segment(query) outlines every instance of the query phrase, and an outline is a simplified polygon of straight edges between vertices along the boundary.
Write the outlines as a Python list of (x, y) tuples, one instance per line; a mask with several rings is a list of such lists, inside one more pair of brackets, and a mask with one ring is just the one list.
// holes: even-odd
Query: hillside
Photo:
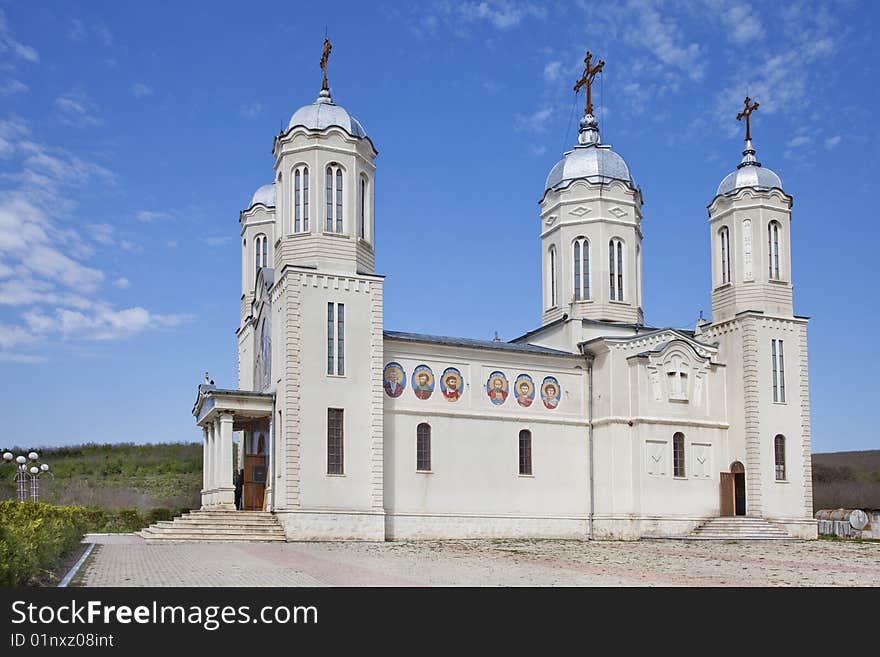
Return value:
[(812, 454), (814, 510), (834, 508), (880, 508), (880, 450), (859, 451)]
[[(160, 507), (171, 508), (198, 508), (202, 478), (202, 449), (199, 443), (176, 443), (140, 445), (123, 443), (119, 444), (89, 444), (67, 447), (37, 449), (43, 462), (50, 464), (51, 476), (40, 476), (40, 501), (63, 504), (75, 504), (108, 508), (136, 508), (142, 510)], [(0, 473), (0, 499), (15, 498), (14, 467), (4, 464)], [(16, 455), (30, 451), (24, 448), (9, 448)]]

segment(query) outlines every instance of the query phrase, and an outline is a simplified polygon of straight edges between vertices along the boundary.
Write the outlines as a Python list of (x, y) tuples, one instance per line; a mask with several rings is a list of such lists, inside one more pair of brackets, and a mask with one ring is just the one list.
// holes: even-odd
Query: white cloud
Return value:
[(805, 135), (801, 135), (793, 138), (788, 142), (787, 147), (792, 148), (796, 148), (810, 143), (811, 139)]
[(113, 285), (117, 288), (122, 290), (131, 288), (131, 283), (126, 277), (120, 277), (113, 281)]
[(12, 325), (6, 325), (0, 324), (0, 350), (7, 350), (16, 348), (25, 345), (33, 343), (35, 339), (33, 335), (20, 326)]
[(722, 20), (728, 32), (729, 38), (736, 44), (754, 43), (764, 38), (765, 32), (761, 20), (753, 11), (752, 7), (748, 4), (736, 4), (726, 9), (722, 14)]
[(228, 242), (230, 238), (227, 236), (209, 236), (207, 237), (203, 237), (202, 240), (207, 245), (214, 247), (220, 246)]
[(156, 211), (142, 210), (137, 213), (136, 217), (139, 221), (146, 222), (150, 222), (161, 219), (167, 219), (171, 217), (170, 213), (162, 211)]
[(545, 80), (552, 82), (557, 80), (560, 75), (561, 65), (561, 61), (551, 61), (545, 65), (544, 70), (544, 76)]
[(539, 134), (547, 131), (547, 122), (553, 114), (553, 109), (548, 107), (536, 111), (528, 115), (516, 114), (514, 118), (514, 126), (517, 131), (528, 132)]
[(81, 20), (74, 18), (71, 22), (71, 27), (68, 33), (70, 38), (75, 41), (84, 41), (86, 37), (87, 33), (85, 25)]
[(139, 99), (143, 97), (153, 95), (154, 91), (152, 87), (142, 82), (137, 82), (131, 85), (131, 92), (135, 98)]
[(67, 125), (78, 127), (90, 127), (100, 125), (104, 122), (97, 114), (97, 107), (82, 90), (72, 90), (55, 98), (55, 105), (60, 111), (61, 121)]
[(89, 233), (93, 240), (101, 244), (108, 245), (112, 245), (115, 243), (114, 236), (114, 227), (109, 224), (104, 223), (100, 224), (90, 224), (87, 226)]
[(13, 37), (6, 21), (5, 13), (0, 9), (0, 53), (9, 51), (16, 57), (31, 63), (35, 63), (39, 61), (39, 55), (36, 49), (18, 41)]
[(29, 87), (19, 80), (15, 79), (11, 79), (0, 86), (0, 96), (7, 96), (22, 93), (26, 93), (29, 91)]
[(506, 29), (516, 26), (526, 17), (544, 18), (547, 10), (538, 3), (524, 2), (509, 0), (487, 0), (482, 2), (465, 2), (459, 5), (458, 10), (459, 16), (466, 21), (472, 22), (485, 20), (498, 29)]
[(826, 150), (831, 150), (837, 146), (842, 141), (842, 137), (840, 135), (836, 135), (826, 139), (824, 143)]
[(254, 102), (249, 104), (241, 106), (240, 110), (240, 114), (243, 118), (250, 119), (254, 119), (261, 113), (263, 109), (263, 105), (259, 102)]

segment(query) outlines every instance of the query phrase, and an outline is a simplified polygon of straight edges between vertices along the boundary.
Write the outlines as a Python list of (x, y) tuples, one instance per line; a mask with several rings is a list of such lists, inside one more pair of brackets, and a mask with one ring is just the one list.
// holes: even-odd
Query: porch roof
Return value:
[(198, 395), (192, 411), (198, 425), (214, 420), (219, 414), (226, 413), (233, 415), (235, 425), (234, 430), (245, 428), (256, 421), (272, 418), (274, 402), (274, 393), (260, 393), (252, 391), (221, 389), (209, 384), (201, 384), (198, 388)]

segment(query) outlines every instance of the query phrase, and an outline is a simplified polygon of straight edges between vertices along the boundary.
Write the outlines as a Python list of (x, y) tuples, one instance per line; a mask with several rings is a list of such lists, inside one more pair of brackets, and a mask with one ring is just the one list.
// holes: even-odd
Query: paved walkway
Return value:
[(204, 543), (148, 544), (136, 535), (88, 535), (86, 541), (99, 543), (79, 574), (79, 585), (91, 586), (589, 586), (880, 586), (880, 543), (814, 542), (700, 542), (674, 541), (605, 542), (502, 540), (372, 543)]

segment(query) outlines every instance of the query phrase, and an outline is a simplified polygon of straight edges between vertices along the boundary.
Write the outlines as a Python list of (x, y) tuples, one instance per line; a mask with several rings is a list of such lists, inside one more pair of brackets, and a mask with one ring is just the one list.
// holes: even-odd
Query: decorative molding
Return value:
[(617, 218), (619, 219), (627, 215), (627, 212), (618, 206), (609, 209), (609, 213), (613, 214)]
[(591, 209), (585, 206), (579, 206), (570, 210), (570, 214), (578, 217), (582, 217), (591, 212)]

